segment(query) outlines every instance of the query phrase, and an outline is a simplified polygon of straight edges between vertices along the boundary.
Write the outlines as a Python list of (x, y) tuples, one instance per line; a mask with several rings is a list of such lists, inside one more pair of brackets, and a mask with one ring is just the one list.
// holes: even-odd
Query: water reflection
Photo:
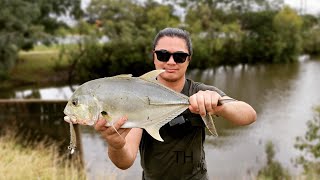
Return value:
[(289, 64), (261, 65), (252, 66), (246, 65), (240, 65), (233, 67), (228, 66), (215, 69), (211, 69), (203, 71), (191, 71), (188, 76), (197, 81), (200, 81), (209, 84), (214, 85), (222, 90), (229, 95), (239, 100), (244, 100), (255, 107), (256, 111), (259, 112), (263, 106), (264, 102), (269, 101), (263, 96), (270, 92), (275, 90), (281, 93), (288, 91), (290, 91), (291, 81), (295, 80), (301, 65), (299, 62), (294, 64)]
[[(252, 105), (256, 110), (258, 114), (257, 122), (249, 126), (241, 127), (236, 127), (220, 118), (216, 120), (217, 128), (220, 135), (218, 138), (207, 136), (205, 147), (207, 159), (209, 176), (216, 179), (245, 179), (257, 173), (259, 169), (265, 166), (266, 161), (265, 148), (265, 143), (270, 140), (274, 143), (276, 154), (274, 159), (278, 161), (293, 174), (299, 173), (299, 169), (294, 166), (291, 160), (298, 156), (299, 152), (293, 147), (295, 141), (295, 137), (304, 135), (306, 128), (306, 122), (313, 118), (312, 107), (320, 103), (320, 96), (318, 92), (320, 88), (320, 81), (318, 77), (320, 70), (320, 61), (304, 61), (300, 63), (291, 64), (259, 65), (255, 66), (241, 65), (233, 67), (222, 67), (214, 69), (209, 69), (204, 71), (196, 70), (188, 72), (188, 76), (196, 81), (200, 81), (209, 84), (214, 85), (236, 99), (245, 101)], [(117, 170), (106, 156), (106, 145), (94, 131), (91, 127), (81, 127), (84, 159), (87, 164), (87, 169), (90, 177), (96, 177), (113, 175), (116, 179), (124, 179), (129, 176), (132, 179), (141, 179), (141, 170), (139, 156), (132, 167), (126, 171)], [(23, 98), (33, 96), (37, 96), (44, 99), (66, 99), (70, 97), (73, 91), (68, 87), (63, 87), (59, 88), (47, 88), (36, 90), (24, 90), (14, 91), (12, 98)]]
[[(253, 105), (258, 114), (258, 119), (256, 123), (250, 126), (244, 128), (240, 127), (231, 130), (224, 127), (217, 128), (224, 131), (232, 131), (226, 136), (217, 138), (214, 141), (222, 142), (218, 146), (212, 145), (205, 146), (207, 151), (210, 170), (213, 177), (233, 179), (238, 179), (235, 177), (246, 177), (249, 173), (256, 173), (266, 162), (264, 151), (264, 145), (269, 139), (274, 143), (276, 152), (275, 158), (286, 168), (293, 174), (298, 174), (300, 169), (295, 168), (291, 162), (293, 158), (297, 157), (299, 152), (293, 148), (295, 137), (303, 135), (306, 129), (306, 121), (312, 119), (312, 107), (320, 103), (320, 96), (317, 92), (320, 87), (320, 81), (317, 77), (318, 72), (320, 72), (320, 62), (309, 61), (302, 64), (296, 64), (280, 66), (275, 65), (271, 65), (243, 68), (238, 72), (226, 69), (223, 75), (216, 74), (219, 77), (212, 82), (219, 87), (223, 87), (228, 94), (239, 99), (243, 99)], [(227, 75), (233, 76), (233, 78), (222, 78)], [(227, 171), (231, 169), (234, 171)]]
[(71, 87), (70, 86), (56, 87), (40, 88), (42, 89), (37, 88), (24, 90), (20, 90), (14, 91), (14, 92), (10, 97), (6, 97), (6, 98), (23, 99), (34, 99), (32, 98), (38, 99), (55, 100), (59, 99), (64, 100), (66, 100), (70, 98), (73, 92), (72, 89), (76, 88), (77, 87), (76, 85)]

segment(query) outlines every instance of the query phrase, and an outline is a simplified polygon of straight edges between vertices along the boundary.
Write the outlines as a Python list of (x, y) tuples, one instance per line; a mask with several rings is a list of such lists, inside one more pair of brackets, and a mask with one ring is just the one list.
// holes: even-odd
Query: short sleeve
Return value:
[(226, 94), (222, 91), (216, 87), (214, 86), (207, 85), (203, 83), (197, 82), (193, 82), (195, 81), (190, 80), (191, 85), (189, 91), (190, 96), (198, 92), (199, 91), (203, 91), (208, 90), (217, 92), (221, 97), (226, 96)]

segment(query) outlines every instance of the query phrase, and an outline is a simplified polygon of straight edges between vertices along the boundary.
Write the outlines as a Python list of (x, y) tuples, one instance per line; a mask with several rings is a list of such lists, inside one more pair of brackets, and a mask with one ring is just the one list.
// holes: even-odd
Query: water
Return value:
[[(245, 101), (252, 105), (257, 112), (258, 117), (256, 122), (252, 125), (241, 127), (237, 127), (222, 119), (218, 119), (216, 123), (219, 135), (218, 139), (207, 135), (205, 147), (209, 178), (215, 179), (246, 179), (250, 176), (256, 174), (266, 163), (265, 145), (268, 141), (272, 141), (275, 147), (275, 160), (279, 161), (283, 167), (288, 169), (290, 173), (295, 175), (301, 172), (301, 169), (294, 166), (293, 160), (299, 155), (299, 151), (293, 147), (297, 136), (303, 136), (306, 130), (306, 122), (312, 119), (314, 114), (312, 108), (317, 105), (320, 105), (320, 94), (319, 96), (320, 82), (319, 76), (320, 68), (320, 61), (304, 61), (295, 64), (283, 65), (270, 65), (248, 66), (224, 67), (202, 71), (193, 71), (188, 73), (189, 78), (209, 84), (214, 85), (222, 90), (230, 96), (236, 99)], [(97, 133), (90, 127), (81, 126), (82, 135), (83, 155), (89, 179), (100, 178), (106, 176), (111, 176), (117, 179), (141, 179), (141, 173), (140, 160), (139, 155), (132, 167), (125, 171), (117, 169), (110, 161), (107, 156), (106, 148), (107, 144), (102, 141)], [(68, 87), (55, 87), (33, 90), (23, 90), (13, 91), (5, 95), (6, 98), (22, 98), (35, 96), (44, 99), (65, 99), (71, 96), (72, 90)]]

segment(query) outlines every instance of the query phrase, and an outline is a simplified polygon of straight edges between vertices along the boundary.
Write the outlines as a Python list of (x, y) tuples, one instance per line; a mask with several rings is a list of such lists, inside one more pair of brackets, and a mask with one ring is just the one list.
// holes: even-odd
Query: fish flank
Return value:
[[(121, 75), (97, 79), (89, 81), (81, 85), (73, 94), (64, 111), (66, 115), (65, 120), (69, 120), (75, 123), (86, 125), (93, 125), (101, 117), (105, 118), (107, 121), (106, 125), (111, 127), (123, 138), (114, 126), (114, 122), (125, 115), (129, 118), (122, 128), (143, 128), (154, 138), (160, 141), (163, 141), (159, 133), (159, 129), (164, 125), (176, 117), (188, 108), (190, 104), (189, 97), (181, 93), (175, 91), (161, 84), (156, 79), (156, 77), (162, 70), (155, 70), (139, 77), (133, 77), (130, 75)], [(202, 118), (207, 127), (212, 134), (216, 135), (216, 130), (211, 116), (203, 117)], [(72, 99), (74, 99), (78, 97), (81, 106), (72, 106)], [(75, 144), (74, 139), (70, 136), (71, 141), (70, 144), (70, 150), (76, 148), (71, 148)], [(72, 134), (71, 126), (70, 128), (70, 134)]]

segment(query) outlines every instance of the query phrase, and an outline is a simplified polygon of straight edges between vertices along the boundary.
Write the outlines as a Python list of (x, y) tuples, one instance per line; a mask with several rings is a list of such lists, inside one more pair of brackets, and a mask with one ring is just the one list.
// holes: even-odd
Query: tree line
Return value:
[(8, 73), (17, 61), (19, 50), (30, 50), (36, 43), (41, 42), (44, 44), (49, 44), (53, 42), (53, 37), (58, 29), (61, 27), (67, 27), (65, 23), (60, 21), (57, 17), (69, 13), (72, 17), (79, 18), (83, 15), (80, 6), (80, 0), (0, 0), (0, 79), (8, 78)]
[[(64, 26), (67, 31), (81, 35), (82, 39), (74, 50), (68, 53), (70, 64), (70, 76), (76, 72), (79, 79), (86, 80), (103, 76), (109, 76), (122, 73), (132, 73), (136, 76), (152, 69), (152, 40), (158, 31), (166, 27), (180, 27), (190, 32), (193, 43), (194, 53), (190, 67), (203, 69), (223, 65), (270, 63), (284, 63), (295, 62), (300, 54), (305, 53), (316, 55), (320, 53), (320, 38), (319, 17), (312, 15), (301, 15), (289, 6), (285, 6), (281, 0), (179, 0), (164, 0), (160, 2), (155, 0), (120, 0), (92, 0), (86, 10), (81, 10), (79, 1), (62, 1), (65, 8), (55, 8), (54, 2), (59, 3), (52, 0), (50, 11), (44, 11), (48, 14), (32, 11), (34, 17), (16, 17), (10, 10), (4, 11), (19, 20), (28, 31), (22, 31), (20, 35), (22, 40), (11, 40), (11, 45), (5, 42), (9, 41), (5, 33), (10, 34), (11, 30), (7, 20), (0, 15), (0, 29), (2, 24), (6, 25), (0, 32), (0, 52), (1, 66), (8, 66), (14, 63), (15, 55), (8, 59), (8, 54), (14, 54), (20, 49), (31, 47), (37, 40), (42, 39), (39, 35), (56, 33), (57, 27), (62, 27), (37, 20), (50, 18), (51, 23), (55, 20), (50, 14), (69, 13), (76, 19), (77, 25), (73, 27)], [(35, 1), (19, 0), (7, 1), (2, 0), (7, 5), (0, 8), (8, 9), (8, 2), (33, 2)], [(109, 40), (102, 43), (98, 40), (104, 36)], [(0, 72), (5, 70), (0, 67)]]

